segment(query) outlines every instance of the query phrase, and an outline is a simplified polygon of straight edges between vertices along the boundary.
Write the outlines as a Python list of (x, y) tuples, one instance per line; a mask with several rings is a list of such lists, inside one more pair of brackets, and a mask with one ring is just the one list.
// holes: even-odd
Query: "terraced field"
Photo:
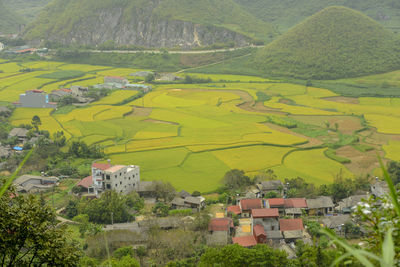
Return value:
[[(64, 107), (58, 110), (17, 108), (12, 117), (13, 126), (30, 122), (34, 114), (40, 116), (42, 123), (40, 128), (52, 132), (63, 131), (69, 140), (81, 140), (90, 145), (96, 144), (101, 146), (114, 164), (135, 164), (140, 166), (143, 180), (163, 180), (171, 182), (177, 189), (198, 190), (205, 192), (215, 190), (227, 170), (236, 168), (245, 170), (250, 175), (272, 168), (281, 179), (300, 176), (316, 184), (330, 183), (339, 173), (347, 177), (363, 174), (363, 155), (368, 155), (368, 164), (372, 166), (376, 161), (371, 162), (371, 149), (377, 150), (389, 159), (397, 160), (400, 136), (400, 103), (399, 99), (365, 97), (361, 98), (344, 98), (326, 89), (308, 87), (249, 76), (192, 74), (200, 78), (213, 80), (208, 84), (175, 84), (157, 85), (145, 96), (127, 103), (138, 92), (132, 91), (114, 91), (109, 95), (84, 107)], [(0, 63), (0, 97), (1, 101), (15, 102), (23, 91), (40, 87), (47, 92), (58, 88), (79, 85), (87, 86), (102, 82), (105, 75), (127, 76), (138, 69), (121, 69), (98, 66), (69, 64), (58, 62)], [(328, 147), (341, 157), (348, 158), (352, 163), (341, 164), (326, 151)], [(80, 78), (61, 76), (72, 74), (71, 70), (80, 70)], [(31, 67), (34, 71), (25, 73), (18, 70)], [(359, 173), (350, 172), (358, 169)]]

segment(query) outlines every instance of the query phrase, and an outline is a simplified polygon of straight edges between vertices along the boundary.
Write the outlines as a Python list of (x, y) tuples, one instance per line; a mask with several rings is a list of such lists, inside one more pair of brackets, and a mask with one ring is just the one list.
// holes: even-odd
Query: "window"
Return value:
[(118, 187), (118, 184), (115, 184), (116, 187)]
[(107, 184), (106, 187), (107, 189), (111, 189), (111, 185), (109, 184)]
[(131, 180), (131, 177), (129, 177), (129, 180)]
[(115, 175), (115, 178), (117, 178), (117, 175)]
[(120, 185), (122, 185), (122, 181), (120, 181)]
[(272, 225), (271, 228), (272, 232), (273, 231), (275, 230), (275, 226)]
[(106, 179), (109, 180), (110, 180), (110, 175), (106, 175)]
[(123, 173), (119, 173), (119, 176), (123, 175), (121, 174)]

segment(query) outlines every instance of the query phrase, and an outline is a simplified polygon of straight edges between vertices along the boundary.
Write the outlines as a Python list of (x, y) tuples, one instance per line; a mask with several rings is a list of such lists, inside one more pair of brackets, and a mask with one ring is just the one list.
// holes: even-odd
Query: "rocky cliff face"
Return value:
[[(181, 47), (186, 48), (211, 45), (217, 43), (221, 43), (234, 42), (236, 46), (244, 46), (249, 44), (249, 38), (240, 34), (221, 27), (211, 26), (206, 26), (186, 21), (176, 20), (161, 19), (150, 16), (146, 17), (146, 14), (136, 14), (128, 21), (124, 15), (124, 10), (121, 8), (116, 8), (112, 10), (99, 10), (93, 15), (83, 18), (68, 29), (56, 32), (53, 30), (47, 32), (45, 37), (40, 41), (47, 40), (65, 44), (97, 45), (112, 40), (118, 45), (133, 45), (149, 47)], [(32, 41), (39, 41), (37, 38)]]

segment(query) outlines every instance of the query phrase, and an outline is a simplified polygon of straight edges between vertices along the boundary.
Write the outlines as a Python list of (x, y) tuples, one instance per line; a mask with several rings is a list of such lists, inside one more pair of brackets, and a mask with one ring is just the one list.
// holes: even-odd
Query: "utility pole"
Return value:
[(112, 226), (113, 224), (113, 212), (111, 212), (111, 216)]

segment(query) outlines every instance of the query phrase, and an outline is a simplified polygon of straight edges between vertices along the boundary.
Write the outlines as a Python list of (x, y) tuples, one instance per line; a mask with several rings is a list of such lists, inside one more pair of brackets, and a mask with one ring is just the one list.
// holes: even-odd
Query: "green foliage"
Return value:
[(76, 244), (70, 241), (65, 234), (65, 228), (56, 228), (54, 222), (56, 214), (47, 206), (42, 204), (39, 199), (32, 195), (26, 196), (20, 196), (10, 199), (9, 196), (12, 192), (8, 191), (0, 200), (0, 211), (2, 215), (0, 218), (0, 255), (3, 265), (12, 266), (46, 265), (49, 266), (76, 266), (80, 256), (80, 252)]
[[(255, 18), (244, 10), (232, 0), (205, 0), (201, 1), (191, 0), (170, 0), (155, 2), (151, 5), (146, 1), (141, 0), (127, 1), (123, 0), (113, 1), (108, 0), (98, 1), (93, 0), (77, 1), (66, 1), (56, 0), (46, 7), (36, 21), (27, 27), (25, 37), (30, 40), (35, 39), (39, 39), (51, 35), (60, 39), (70, 37), (70, 33), (83, 28), (87, 30), (87, 25), (95, 25), (98, 18), (97, 12), (106, 12), (112, 7), (118, 7), (124, 10), (120, 23), (122, 25), (133, 22), (133, 20), (151, 18), (154, 22), (176, 20), (185, 21), (203, 25), (207, 32), (213, 33), (216, 27), (223, 28), (242, 34), (249, 37), (249, 39), (258, 39), (267, 40), (274, 35), (274, 28), (267, 23)], [(115, 45), (113, 41), (109, 40), (104, 43), (101, 48), (108, 49), (112, 49)], [(78, 24), (84, 19), (95, 22), (84, 25)], [(72, 15), (71, 10), (75, 10)], [(78, 40), (82, 44), (84, 41)]]
[(169, 212), (169, 207), (165, 204), (161, 202), (159, 202), (153, 207), (152, 212), (157, 215), (156, 216), (160, 217), (164, 217), (168, 216)]
[(321, 236), (321, 232), (320, 232), (322, 228), (319, 222), (315, 221), (307, 221), (306, 223), (308, 234), (309, 232), (312, 237), (319, 237)]
[(307, 183), (303, 178), (299, 177), (291, 179), (285, 179), (285, 184), (288, 184), (288, 188), (287, 197), (290, 198), (300, 197), (313, 198), (317, 196), (317, 192), (316, 188), (314, 184)]
[(36, 116), (33, 116), (31, 123), (32, 125), (36, 130), (37, 133), (39, 131), (39, 127), (42, 123), (41, 124), (41, 120), (39, 116), (35, 115)]
[(233, 267), (246, 266), (277, 266), (287, 266), (289, 261), (287, 258), (286, 252), (280, 250), (276, 250), (266, 245), (258, 245), (250, 249), (242, 247), (238, 245), (229, 245), (222, 248), (210, 248), (202, 255), (199, 266), (229, 266)]
[(4, 5), (3, 1), (0, 1), (0, 32), (5, 33), (17, 33), (19, 29), (19, 26), (25, 22), (23, 18), (15, 13), (15, 11)]
[(336, 5), (345, 6), (360, 11), (378, 21), (385, 26), (396, 31), (400, 26), (400, 17), (398, 11), (400, 7), (398, 1), (394, 0), (384, 0), (380, 1), (370, 0), (358, 1), (336, 0), (298, 0), (294, 1), (290, 0), (282, 0), (278, 1), (272, 0), (254, 0), (250, 1), (246, 0), (234, 0), (239, 4), (247, 11), (264, 21), (271, 23), (281, 32), (285, 32), (308, 17), (325, 8), (331, 6)]
[(230, 189), (233, 190), (237, 190), (249, 185), (252, 183), (250, 177), (246, 176), (243, 170), (234, 169), (229, 171), (225, 174), (225, 175), (223, 179), (224, 184)]
[(128, 247), (123, 247), (119, 248), (113, 252), (113, 256), (117, 259), (120, 259), (126, 256), (130, 256), (133, 257), (134, 255), (134, 251), (132, 247), (130, 246), (126, 246)]
[(343, 164), (350, 163), (351, 163), (351, 160), (347, 158), (336, 155), (336, 151), (332, 149), (328, 149), (324, 151), (324, 154), (329, 158)]
[[(134, 218), (133, 214), (143, 208), (143, 200), (134, 192), (123, 196), (113, 191), (109, 191), (102, 194), (100, 198), (96, 199), (89, 199), (83, 198), (80, 200), (75, 200), (75, 204), (70, 202), (67, 207), (66, 212), (71, 215), (76, 214), (87, 214), (90, 222), (102, 224), (108, 224), (112, 223), (112, 218), (114, 223), (130, 222)], [(74, 210), (77, 209), (77, 212)]]
[(100, 147), (96, 146), (87, 146), (85, 142), (75, 141), (70, 145), (68, 152), (69, 155), (79, 158), (100, 158), (104, 156), (104, 154)]
[(136, 259), (128, 255), (127, 255), (118, 260), (119, 259), (114, 259), (108, 260), (102, 263), (102, 266), (122, 267), (140, 267), (140, 265)]
[(262, 102), (262, 103), (266, 101), (268, 101), (272, 98), (270, 96), (265, 93), (261, 91), (257, 91), (256, 95), (257, 97), (257, 102)]
[(266, 74), (272, 75), (306, 79), (317, 79), (324, 80), (359, 76), (390, 71), (400, 68), (400, 52), (398, 48), (399, 40), (396, 36), (368, 17), (356, 11), (342, 7), (329, 7), (318, 13), (301, 23), (257, 53), (255, 60), (256, 65)]
[(292, 128), (297, 128), (297, 124), (295, 120), (285, 117), (280, 117), (271, 115), (273, 116), (267, 116), (267, 121), (274, 124), (291, 129)]
[(189, 216), (193, 214), (193, 213), (192, 209), (181, 209), (177, 210), (169, 210), (168, 215), (173, 216)]
[(400, 183), (400, 162), (392, 161), (391, 161), (387, 163), (387, 171), (389, 175), (393, 181), (394, 184), (396, 184)]

